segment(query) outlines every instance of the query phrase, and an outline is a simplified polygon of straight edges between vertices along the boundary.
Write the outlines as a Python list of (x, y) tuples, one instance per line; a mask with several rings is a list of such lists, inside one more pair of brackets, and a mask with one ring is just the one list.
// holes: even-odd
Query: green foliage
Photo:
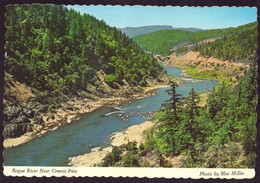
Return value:
[(165, 115), (166, 115), (166, 111), (164, 110), (160, 110), (156, 112), (154, 116), (156, 117), (153, 117), (159, 121), (162, 121), (163, 120)]
[(167, 55), (171, 54), (170, 53), (170, 48), (180, 42), (184, 41), (188, 41), (190, 40), (193, 33), (187, 31), (177, 30), (162, 30), (148, 34), (139, 36), (133, 38), (138, 44), (146, 50), (156, 54)]
[(224, 79), (226, 75), (224, 74), (226, 73), (223, 73), (217, 70), (210, 70), (212, 71), (207, 70), (199, 71), (198, 73), (198, 67), (194, 66), (186, 66), (184, 67), (185, 73), (187, 73), (190, 77), (194, 78), (198, 78), (210, 80), (215, 80)]
[[(247, 57), (253, 51), (257, 49), (257, 23), (253, 22), (236, 28), (214, 29), (197, 32), (194, 33), (186, 31), (178, 30), (162, 30), (148, 34), (138, 36), (133, 38), (138, 44), (146, 50), (155, 54), (168, 55), (171, 53), (170, 49), (175, 46), (184, 42), (196, 43), (205, 39), (212, 38), (224, 38), (215, 41), (215, 42), (204, 45), (198, 46), (193, 49), (196, 51), (200, 51), (203, 55), (210, 56), (214, 56), (218, 58), (226, 59), (231, 60), (236, 60)], [(181, 48), (177, 50), (177, 53), (185, 52), (185, 48)]]
[(118, 147), (113, 147), (112, 152), (110, 153), (103, 159), (102, 166), (107, 167), (115, 165), (115, 163), (117, 163), (120, 159), (121, 161), (121, 156), (120, 156), (122, 152), (122, 149)]
[[(256, 58), (252, 58), (251, 62), (251, 66), (244, 77), (241, 77), (236, 85), (228, 79), (221, 80), (217, 86), (212, 91), (204, 107), (198, 106), (199, 98), (192, 88), (188, 97), (177, 102), (181, 109), (178, 110), (178, 118), (173, 121), (170, 113), (159, 111), (156, 116), (160, 123), (156, 126), (146, 132), (147, 140), (147, 144), (155, 148), (156, 151), (162, 154), (168, 155), (181, 153), (183, 156), (183, 166), (187, 167), (230, 168), (255, 168), (256, 126), (257, 119), (256, 115), (257, 95), (257, 73)], [(173, 109), (173, 106), (168, 105), (168, 107)]]
[(150, 163), (148, 163), (150, 162), (145, 159), (143, 165), (143, 167), (151, 167)]
[(144, 144), (142, 142), (139, 147), (140, 150), (144, 150), (145, 148)]
[(245, 149), (238, 143), (231, 141), (224, 145), (215, 144), (210, 146), (206, 151), (202, 151), (201, 149), (197, 149), (196, 154), (196, 158), (190, 158), (192, 157), (187, 155), (182, 161), (183, 165), (188, 168), (197, 167), (221, 168), (251, 168), (255, 167), (255, 161), (256, 155), (257, 154), (253, 153), (247, 156), (245, 156)]
[[(131, 166), (133, 167), (140, 166), (140, 164), (138, 156), (137, 157), (138, 152), (137, 143), (135, 142), (129, 142), (128, 144), (124, 144), (118, 147), (117, 146), (113, 147), (112, 152), (105, 156), (107, 157), (103, 158), (103, 163), (102, 161), (101, 166), (105, 167), (114, 166), (122, 164), (122, 166), (126, 166), (127, 167)], [(125, 152), (128, 152), (124, 155), (123, 156), (123, 152), (127, 151)]]
[(188, 49), (187, 47), (182, 47), (176, 50), (176, 52), (177, 55), (180, 54), (184, 53), (189, 50)]
[(161, 154), (158, 154), (159, 165), (162, 167), (172, 167), (170, 163), (166, 160), (163, 158)]
[(122, 160), (122, 166), (125, 167), (140, 167), (139, 157), (135, 154), (131, 152), (129, 152), (125, 155), (124, 156)]
[(103, 70), (107, 76), (105, 80), (109, 84), (115, 81), (122, 85), (125, 78), (128, 83), (134, 85), (138, 85), (140, 81), (142, 85), (146, 84), (143, 80), (146, 76), (153, 77), (157, 77), (162, 69), (158, 62), (152, 56), (147, 54), (134, 42), (121, 32), (114, 27), (109, 27), (104, 21), (100, 21), (90, 15), (84, 14), (82, 15), (74, 10), (69, 10), (65, 7), (61, 5), (18, 5), (14, 6), (8, 6), (6, 11), (6, 31), (5, 38), (6, 42), (5, 49), (7, 54), (6, 59), (6, 71), (14, 76), (16, 80), (20, 81), (41, 91), (47, 91), (51, 94), (58, 95), (62, 93), (75, 93), (81, 91), (88, 91), (89, 86), (93, 86), (97, 89), (102, 90), (103, 86), (96, 75), (97, 71)]
[(193, 50), (195, 51), (199, 51), (202, 55), (210, 57), (212, 56), (223, 60), (237, 61), (239, 60), (248, 58), (248, 57), (257, 52), (257, 23), (255, 22), (237, 28), (236, 32), (228, 36), (210, 43), (205, 44), (196, 46)]
[(114, 83), (112, 82), (116, 81), (117, 77), (113, 74), (109, 74), (111, 75), (107, 75), (105, 79), (105, 82), (110, 83)]
[(126, 150), (126, 151), (130, 151), (135, 154), (138, 152), (137, 143), (135, 142), (129, 142), (128, 144), (122, 145), (122, 148)]
[(178, 113), (180, 109), (180, 106), (179, 106), (181, 98), (182, 95), (177, 93), (176, 90), (177, 84), (174, 82), (172, 82), (170, 86), (172, 87), (166, 91), (167, 93), (170, 97), (170, 99), (165, 101), (162, 105), (164, 107), (163, 109), (164, 111), (165, 109), (167, 118), (165, 120), (170, 124), (176, 124), (178, 122), (179, 116), (178, 118)]

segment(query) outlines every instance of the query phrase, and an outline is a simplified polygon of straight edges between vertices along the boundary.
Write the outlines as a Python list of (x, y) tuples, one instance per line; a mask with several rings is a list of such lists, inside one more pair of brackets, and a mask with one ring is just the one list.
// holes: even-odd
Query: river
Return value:
[[(81, 115), (79, 120), (70, 124), (62, 126), (57, 130), (55, 131), (16, 147), (4, 149), (4, 166), (11, 166), (67, 166), (66, 161), (69, 157), (87, 153), (94, 147), (104, 147), (108, 146), (110, 142), (109, 137), (112, 133), (124, 130), (130, 126), (141, 123), (147, 120), (147, 118), (136, 115), (130, 115), (134, 112), (148, 112), (158, 110), (163, 102), (169, 98), (165, 90), (168, 88), (157, 89), (157, 94), (153, 96), (131, 101), (131, 102), (126, 103), (119, 106), (125, 114), (129, 115), (129, 121), (123, 121), (119, 116), (119, 114), (113, 114), (106, 117), (102, 117), (100, 115), (111, 112), (116, 110), (112, 108), (106, 107), (100, 108), (93, 112)], [(193, 87), (196, 92), (201, 92), (212, 89), (217, 83), (216, 81), (203, 80), (199, 79), (193, 79), (187, 78), (181, 75), (181, 69), (172, 67), (165, 67), (169, 75), (184, 79), (184, 83), (177, 88), (177, 92), (186, 97)]]

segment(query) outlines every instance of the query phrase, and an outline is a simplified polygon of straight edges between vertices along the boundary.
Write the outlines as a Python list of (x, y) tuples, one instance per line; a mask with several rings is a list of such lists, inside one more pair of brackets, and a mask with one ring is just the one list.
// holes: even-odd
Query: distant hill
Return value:
[[(194, 43), (210, 38), (216, 38), (221, 37), (228, 38), (233, 37), (243, 32), (252, 27), (252, 25), (257, 24), (255, 23), (250, 23), (252, 24), (248, 24), (241, 26), (222, 29), (213, 29), (201, 31), (193, 32), (191, 30), (196, 29), (192, 28), (184, 28), (187, 30), (182, 30), (173, 28), (172, 30), (162, 30), (143, 35), (138, 36), (133, 38), (134, 41), (138, 43), (141, 47), (147, 51), (151, 52), (155, 54), (165, 55), (169, 55), (171, 53), (171, 49), (176, 46), (180, 44), (189, 43)], [(205, 49), (201, 47), (200, 49), (207, 50)], [(191, 29), (188, 32), (187, 29)], [(251, 37), (253, 35), (249, 34)], [(207, 55), (206, 52), (205, 50), (205, 54)], [(250, 43), (250, 47), (251, 49), (251, 45)], [(249, 30), (247, 33), (250, 32)], [(254, 38), (251, 39), (254, 40)]]
[(181, 30), (161, 30), (149, 34), (137, 36), (132, 39), (139, 44), (145, 50), (155, 54), (159, 54), (165, 56), (170, 54), (170, 49), (174, 46), (181, 42), (191, 42), (192, 37), (194, 33), (192, 32), (185, 31)]
[(190, 28), (174, 28), (174, 29), (186, 31), (191, 32), (200, 32), (204, 31), (204, 29), (196, 28), (188, 27)]
[(148, 26), (138, 27), (133, 27), (119, 28), (119, 30), (120, 30), (131, 38), (141, 35), (143, 35), (147, 34), (161, 30), (170, 30), (175, 29), (171, 26), (163, 25), (156, 25), (152, 26)]
[(141, 35), (145, 35), (150, 33), (162, 30), (181, 30), (191, 32), (200, 32), (204, 31), (203, 29), (188, 27), (190, 28), (178, 28), (167, 25), (153, 25), (151, 26), (134, 27), (130, 27), (120, 28), (118, 29), (120, 30), (131, 38), (136, 37)]

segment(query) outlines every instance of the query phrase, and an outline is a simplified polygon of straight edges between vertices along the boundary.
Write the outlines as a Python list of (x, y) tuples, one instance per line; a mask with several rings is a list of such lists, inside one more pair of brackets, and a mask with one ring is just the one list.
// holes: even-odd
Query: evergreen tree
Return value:
[(199, 103), (199, 98), (198, 94), (195, 93), (194, 88), (192, 88), (190, 93), (189, 94), (188, 98), (186, 102), (187, 106), (190, 119), (194, 120), (195, 115), (198, 115)]
[(180, 111), (180, 103), (181, 97), (182, 95), (177, 93), (176, 90), (177, 84), (174, 82), (173, 81), (170, 85), (171, 88), (166, 90), (167, 93), (170, 97), (171, 98), (167, 100), (161, 105), (163, 106), (165, 111), (166, 111), (166, 120), (170, 122), (170, 124), (176, 124), (179, 120), (178, 111)]

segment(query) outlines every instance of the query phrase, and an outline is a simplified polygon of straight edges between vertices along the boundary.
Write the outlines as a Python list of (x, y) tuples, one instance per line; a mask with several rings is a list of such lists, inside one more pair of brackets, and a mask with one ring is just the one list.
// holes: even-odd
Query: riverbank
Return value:
[(224, 77), (228, 77), (234, 79), (238, 76), (243, 76), (244, 74), (244, 70), (248, 69), (249, 67), (249, 63), (245, 62), (244, 63), (240, 62), (233, 62), (226, 60), (222, 60), (212, 57), (207, 58), (202, 56), (199, 52), (189, 51), (188, 52), (181, 54), (176, 54), (176, 52), (175, 52), (168, 56), (166, 62), (165, 60), (164, 64), (171, 67), (178, 67), (184, 69), (184, 76), (186, 76), (194, 78), (209, 79), (209, 80), (216, 79), (220, 79)]
[(57, 129), (61, 126), (67, 124), (72, 123), (79, 120), (79, 114), (88, 113), (93, 111), (103, 106), (109, 106), (111, 107), (116, 106), (124, 102), (135, 99), (138, 99), (154, 95), (157, 88), (163, 88), (169, 86), (165, 84), (158, 84), (146, 87), (142, 90), (137, 90), (140, 92), (135, 92), (126, 96), (122, 94), (118, 94), (119, 98), (114, 96), (101, 98), (96, 96), (94, 99), (84, 98), (73, 98), (69, 101), (60, 105), (62, 106), (54, 112), (45, 114), (42, 115), (43, 125), (35, 124), (32, 132), (25, 133), (25, 134), (17, 138), (9, 138), (4, 140), (3, 144), (4, 148), (8, 148), (20, 145), (29, 141), (35, 138), (38, 138)]
[(69, 163), (67, 163), (71, 166), (76, 166), (74, 167), (81, 166), (88, 166), (92, 167), (101, 163), (103, 158), (112, 151), (112, 146), (119, 146), (125, 144), (129, 142), (137, 142), (137, 146), (144, 142), (144, 136), (143, 132), (148, 129), (152, 127), (155, 123), (151, 121), (146, 121), (146, 122), (128, 127), (127, 129), (121, 132), (116, 132), (112, 134), (110, 138), (111, 140), (111, 146), (105, 148), (101, 150), (95, 147), (96, 151), (82, 155), (71, 157), (68, 159)]

